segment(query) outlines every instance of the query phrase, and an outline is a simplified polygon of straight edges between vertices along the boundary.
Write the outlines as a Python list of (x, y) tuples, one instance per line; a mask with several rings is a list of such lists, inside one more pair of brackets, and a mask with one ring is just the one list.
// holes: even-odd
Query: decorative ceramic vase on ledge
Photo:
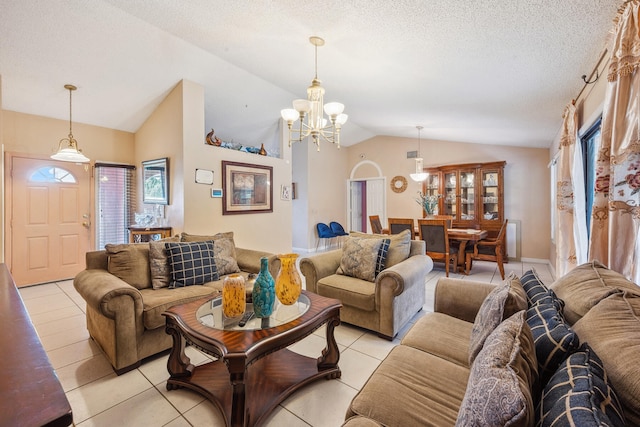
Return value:
[(252, 295), (252, 300), (254, 313), (257, 318), (267, 318), (272, 314), (275, 301), (275, 291), (274, 280), (268, 269), (268, 257), (263, 257), (260, 259), (261, 263), (261, 268), (259, 273), (255, 280)]
[(302, 289), (302, 285), (301, 278), (296, 267), (296, 261), (298, 254), (293, 253), (289, 254), (277, 255), (281, 262), (281, 267), (276, 279), (276, 296), (282, 304), (291, 305), (297, 301)]
[(244, 314), (246, 307), (245, 278), (238, 274), (231, 274), (225, 278), (223, 282), (222, 303), (223, 314), (228, 318), (238, 317)]

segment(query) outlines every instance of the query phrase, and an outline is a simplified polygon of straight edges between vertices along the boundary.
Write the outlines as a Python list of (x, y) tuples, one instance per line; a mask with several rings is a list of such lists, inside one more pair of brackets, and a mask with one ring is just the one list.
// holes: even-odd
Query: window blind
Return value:
[(135, 171), (135, 166), (125, 165), (96, 163), (95, 167), (97, 208), (96, 229), (97, 234), (96, 239), (97, 249), (103, 249), (107, 243), (128, 243), (128, 226), (134, 222), (135, 202), (136, 198)]

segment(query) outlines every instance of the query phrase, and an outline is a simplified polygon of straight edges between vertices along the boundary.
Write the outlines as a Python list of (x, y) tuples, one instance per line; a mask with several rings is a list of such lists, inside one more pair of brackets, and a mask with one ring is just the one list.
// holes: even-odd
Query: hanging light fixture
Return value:
[(77, 90), (76, 86), (68, 84), (63, 87), (69, 91), (69, 132), (68, 137), (60, 140), (57, 152), (51, 156), (52, 159), (62, 161), (78, 163), (86, 163), (91, 160), (85, 156), (78, 147), (78, 145), (72, 134), (72, 91)]
[(418, 182), (422, 182), (426, 180), (428, 176), (428, 173), (425, 173), (423, 169), (423, 159), (420, 154), (420, 148), (421, 138), (420, 137), (423, 126), (415, 126), (418, 130), (418, 154), (415, 160), (415, 173), (410, 174), (410, 176), (414, 181)]
[[(340, 148), (340, 128), (348, 120), (348, 115), (343, 113), (344, 105), (337, 102), (323, 103), (323, 98), (325, 91), (317, 75), (317, 52), (318, 46), (324, 46), (324, 40), (319, 37), (313, 36), (308, 39), (315, 47), (315, 76), (307, 90), (307, 99), (297, 99), (293, 101), (293, 109), (281, 109), (281, 116), (287, 123), (289, 131), (289, 148), (293, 142), (301, 142), (310, 135), (319, 150), (320, 139), (335, 144)], [(299, 119), (300, 124), (298, 129), (293, 129), (293, 123)], [(328, 119), (324, 117), (323, 112), (327, 115)]]

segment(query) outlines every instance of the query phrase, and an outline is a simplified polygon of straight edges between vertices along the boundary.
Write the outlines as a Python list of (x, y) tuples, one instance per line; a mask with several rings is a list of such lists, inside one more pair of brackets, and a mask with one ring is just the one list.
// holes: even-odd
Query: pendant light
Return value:
[(77, 90), (76, 86), (68, 84), (63, 87), (69, 91), (69, 133), (67, 138), (64, 138), (59, 141), (57, 152), (51, 156), (52, 159), (61, 161), (79, 163), (86, 163), (91, 160), (85, 156), (78, 147), (78, 145), (72, 134), (72, 91)]
[(422, 182), (426, 180), (428, 176), (428, 173), (424, 172), (423, 167), (423, 159), (420, 154), (420, 147), (421, 139), (420, 137), (423, 126), (415, 126), (418, 130), (418, 156), (415, 160), (415, 173), (410, 174), (411, 179), (417, 182)]

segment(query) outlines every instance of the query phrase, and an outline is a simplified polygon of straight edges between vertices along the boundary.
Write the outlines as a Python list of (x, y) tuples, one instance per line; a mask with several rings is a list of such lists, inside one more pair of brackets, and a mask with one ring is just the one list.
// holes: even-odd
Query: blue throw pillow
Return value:
[(219, 279), (214, 259), (214, 241), (205, 241), (203, 242), (175, 243), (171, 242), (166, 242), (166, 249), (170, 260), (171, 276), (171, 287), (181, 287), (195, 285), (201, 285), (205, 283)]
[(625, 420), (620, 403), (613, 387), (610, 383), (602, 362), (593, 350), (585, 343), (562, 363), (543, 390), (542, 399), (536, 412), (537, 426), (573, 426), (586, 427), (607, 426), (612, 427), (625, 425)]
[(527, 295), (527, 301), (529, 308), (539, 303), (552, 303), (557, 306), (558, 310), (562, 311), (564, 306), (564, 302), (556, 296), (554, 292), (547, 287), (539, 278), (535, 270), (531, 269), (524, 274), (520, 280)]
[(527, 309), (527, 322), (533, 334), (540, 379), (542, 386), (546, 383), (556, 370), (561, 362), (565, 360), (565, 358), (579, 347), (579, 339), (577, 335), (564, 320), (562, 313), (558, 310), (556, 305), (548, 303), (539, 303)]
[(377, 278), (378, 274), (386, 268), (386, 261), (389, 248), (391, 240), (389, 239), (383, 239), (378, 254), (376, 261), (375, 274)]

